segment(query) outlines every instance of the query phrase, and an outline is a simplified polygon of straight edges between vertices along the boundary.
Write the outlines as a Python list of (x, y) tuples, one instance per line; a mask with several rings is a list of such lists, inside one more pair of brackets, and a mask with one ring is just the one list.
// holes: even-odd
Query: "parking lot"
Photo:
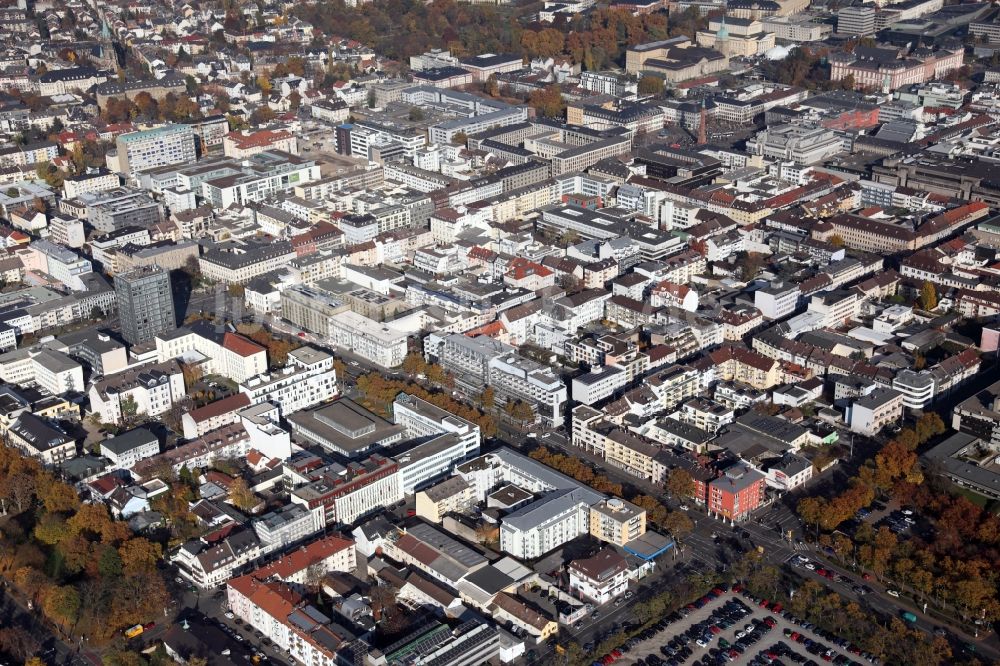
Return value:
[[(734, 664), (738, 666), (763, 663), (786, 664), (797, 663), (810, 664), (831, 663), (864, 665), (876, 663), (835, 645), (831, 639), (820, 636), (813, 629), (801, 626), (779, 606), (777, 612), (763, 607), (744, 594), (725, 592), (716, 598), (711, 599), (700, 608), (684, 609), (690, 614), (675, 621), (654, 636), (635, 643), (629, 651), (614, 662), (627, 665), (656, 666), (660, 664)], [(810, 643), (817, 644), (810, 652)]]

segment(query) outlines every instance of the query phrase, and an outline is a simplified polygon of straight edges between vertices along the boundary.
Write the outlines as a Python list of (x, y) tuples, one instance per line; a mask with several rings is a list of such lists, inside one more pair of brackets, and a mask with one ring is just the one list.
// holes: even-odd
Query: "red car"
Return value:
[(825, 569), (821, 568), (816, 568), (815, 573), (821, 576), (825, 576), (827, 575), (827, 571)]
[(623, 653), (620, 649), (615, 649), (609, 654), (616, 660), (622, 657)]
[(776, 621), (774, 617), (769, 616), (764, 619), (764, 623), (768, 625), (768, 626), (772, 628), (776, 625)]
[(722, 632), (721, 628), (715, 625), (712, 625), (709, 629), (711, 633), (716, 635)]
[(760, 601), (759, 606), (763, 608), (766, 608), (768, 605), (768, 600), (764, 599)]
[(714, 593), (718, 596), (721, 596), (725, 591), (719, 588), (715, 588), (711, 591)]
[(862, 579), (868, 581), (872, 580), (872, 575), (868, 573), (864, 573), (863, 575), (862, 573)]
[(789, 636), (791, 640), (796, 641), (797, 641), (800, 635), (798, 632), (792, 632)]
[(742, 592), (743, 588), (740, 584), (736, 584), (732, 587), (733, 591), (738, 593)]
[(783, 610), (783, 606), (779, 603), (777, 603), (770, 609), (775, 613), (779, 613)]
[(306, 337), (306, 333), (304, 332), (300, 332), (296, 335), (301, 338), (305, 338)]
[(835, 577), (834, 573), (831, 571), (827, 570), (824, 575), (826, 578), (830, 579), (834, 579)]

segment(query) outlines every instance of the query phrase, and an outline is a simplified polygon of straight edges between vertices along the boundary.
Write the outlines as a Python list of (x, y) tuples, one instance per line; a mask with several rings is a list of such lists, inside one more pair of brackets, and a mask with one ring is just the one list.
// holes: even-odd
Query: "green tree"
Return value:
[(642, 95), (653, 95), (657, 96), (663, 94), (665, 88), (665, 84), (663, 79), (659, 77), (650, 75), (641, 77), (638, 83), (638, 93)]
[(414, 106), (410, 108), (408, 115), (409, 120), (413, 122), (419, 122), (424, 120), (425, 116), (424, 112), (419, 106)]
[(925, 280), (921, 288), (920, 299), (920, 304), (923, 310), (932, 311), (937, 308), (938, 298), (936, 288), (932, 282)]

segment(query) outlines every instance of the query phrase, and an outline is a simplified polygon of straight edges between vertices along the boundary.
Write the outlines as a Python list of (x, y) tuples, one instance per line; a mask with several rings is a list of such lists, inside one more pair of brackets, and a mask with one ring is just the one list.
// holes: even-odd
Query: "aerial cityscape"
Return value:
[(0, 18), (0, 666), (534, 666), (821, 666), (996, 666), (1000, 660), (1000, 3), (933, 0), (260, 0), (5, 0)]

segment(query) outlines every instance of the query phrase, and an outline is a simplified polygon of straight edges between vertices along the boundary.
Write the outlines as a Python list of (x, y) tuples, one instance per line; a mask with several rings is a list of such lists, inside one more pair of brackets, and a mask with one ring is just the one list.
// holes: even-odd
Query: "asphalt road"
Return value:
[[(97, 655), (88, 650), (78, 651), (76, 647), (68, 645), (51, 631), (34, 612), (27, 609), (22, 603), (7, 592), (6, 584), (0, 587), (0, 627), (22, 627), (36, 642), (35, 655), (40, 656), (49, 666), (100, 666), (101, 660)], [(9, 661), (12, 665), (17, 662)]]

